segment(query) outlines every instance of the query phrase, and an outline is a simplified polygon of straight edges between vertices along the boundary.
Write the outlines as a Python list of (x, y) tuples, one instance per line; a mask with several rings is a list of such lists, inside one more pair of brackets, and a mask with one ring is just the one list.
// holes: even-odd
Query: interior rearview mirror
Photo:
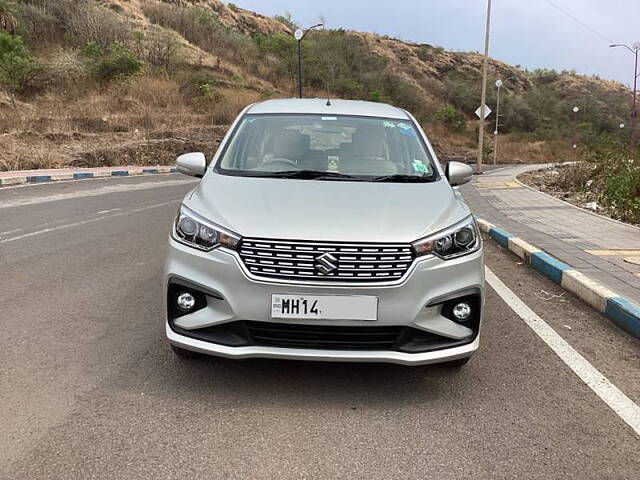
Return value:
[(446, 176), (451, 186), (456, 186), (463, 185), (469, 182), (473, 175), (473, 169), (469, 165), (458, 162), (452, 161), (447, 164), (446, 171)]
[(177, 158), (176, 165), (178, 172), (183, 174), (200, 178), (204, 176), (206, 169), (206, 158), (204, 154), (200, 152), (195, 153), (189, 153), (181, 155)]

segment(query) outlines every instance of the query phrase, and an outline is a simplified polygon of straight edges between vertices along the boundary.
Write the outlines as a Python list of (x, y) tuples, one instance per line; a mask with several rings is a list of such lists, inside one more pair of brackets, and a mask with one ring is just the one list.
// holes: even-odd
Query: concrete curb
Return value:
[(177, 173), (176, 167), (162, 166), (157, 167), (144, 167), (116, 169), (105, 171), (90, 171), (90, 169), (80, 169), (77, 171), (68, 171), (62, 170), (58, 173), (54, 173), (40, 174), (36, 171), (24, 172), (16, 172), (16, 176), (9, 176), (0, 178), (0, 186), (40, 183), (97, 178), (141, 175), (154, 174)]
[(534, 268), (578, 297), (609, 318), (614, 324), (636, 338), (640, 338), (640, 305), (620, 295), (595, 281), (540, 249), (482, 219), (476, 219), (480, 230), (486, 233), (502, 246), (508, 249), (528, 263)]

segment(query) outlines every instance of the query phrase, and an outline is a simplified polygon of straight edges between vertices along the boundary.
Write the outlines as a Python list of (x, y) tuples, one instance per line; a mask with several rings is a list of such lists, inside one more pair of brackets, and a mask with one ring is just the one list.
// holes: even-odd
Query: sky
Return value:
[[(640, 0), (493, 0), (490, 54), (494, 58), (529, 69), (542, 68), (553, 68), (557, 70), (574, 70), (583, 74), (594, 74), (630, 85), (633, 78), (633, 55), (627, 49), (609, 49), (609, 43), (624, 43), (631, 45), (640, 40)], [(314, 24), (323, 16), (329, 28), (342, 28), (385, 34), (407, 40), (441, 46), (449, 50), (470, 51), (483, 51), (486, 0), (233, 0), (240, 7), (268, 15), (291, 13), (295, 21), (305, 26)], [(580, 25), (554, 7), (552, 2), (599, 34)]]

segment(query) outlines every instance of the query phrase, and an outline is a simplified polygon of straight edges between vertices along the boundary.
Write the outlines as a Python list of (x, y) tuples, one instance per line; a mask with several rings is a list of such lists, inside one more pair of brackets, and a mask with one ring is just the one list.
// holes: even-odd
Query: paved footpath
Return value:
[(459, 189), (476, 215), (540, 248), (621, 295), (640, 303), (640, 241), (640, 228), (624, 224), (579, 208), (524, 185), (515, 179), (519, 174), (543, 167), (543, 165), (515, 165), (502, 168), (474, 177), (472, 183)]

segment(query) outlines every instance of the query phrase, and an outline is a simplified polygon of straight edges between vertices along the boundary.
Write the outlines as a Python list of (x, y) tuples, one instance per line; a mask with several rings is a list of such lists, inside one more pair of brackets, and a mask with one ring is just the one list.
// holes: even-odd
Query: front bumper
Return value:
[[(224, 249), (202, 252), (189, 248), (170, 238), (164, 276), (164, 299), (169, 297), (169, 283), (176, 282), (188, 285), (206, 295), (206, 306), (191, 314), (174, 318), (168, 305), (166, 309), (165, 327), (168, 340), (178, 347), (203, 353), (231, 358), (271, 358), (307, 360), (358, 362), (385, 362), (409, 365), (417, 365), (443, 362), (470, 357), (479, 347), (479, 328), (469, 328), (442, 316), (442, 302), (474, 292), (480, 297), (480, 309), (484, 298), (484, 267), (482, 250), (458, 259), (445, 261), (433, 256), (416, 260), (401, 282), (393, 285), (355, 285), (345, 286), (309, 284), (288, 284), (252, 279), (245, 273), (240, 259), (234, 252)], [(243, 321), (270, 322), (271, 294), (342, 295), (371, 295), (379, 298), (378, 318), (376, 322), (362, 321), (278, 320), (286, 324), (362, 327), (408, 327), (450, 339), (452, 347), (416, 353), (390, 350), (346, 350), (303, 348), (285, 348), (258, 345), (232, 346), (211, 342), (189, 336), (189, 332)]]

